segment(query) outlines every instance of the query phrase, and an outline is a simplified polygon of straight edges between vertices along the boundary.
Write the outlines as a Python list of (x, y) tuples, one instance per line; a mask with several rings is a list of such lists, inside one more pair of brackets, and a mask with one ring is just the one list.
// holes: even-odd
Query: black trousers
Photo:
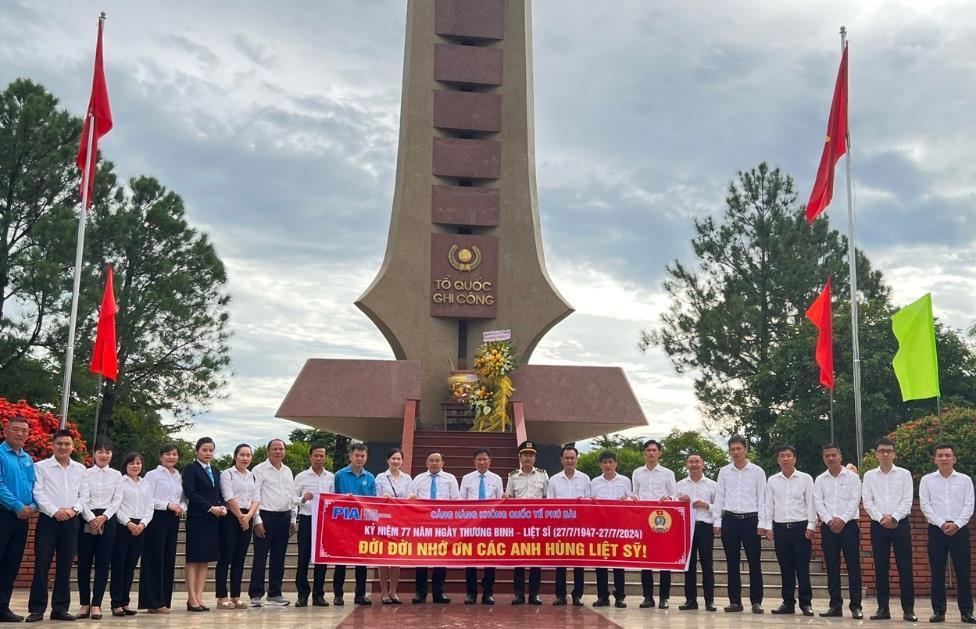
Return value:
[(761, 565), (761, 540), (757, 533), (758, 523), (758, 516), (741, 519), (725, 513), (722, 517), (721, 539), (726, 558), (728, 577), (728, 595), (731, 604), (742, 604), (740, 566), (742, 549), (744, 548), (749, 567), (750, 589), (749, 596), (751, 604), (761, 604), (764, 592)]
[(246, 554), (252, 538), (253, 523), (246, 531), (242, 530), (239, 522), (235, 517), (229, 515), (221, 519), (220, 524), (222, 528), (220, 535), (221, 547), (215, 573), (216, 577), (216, 593), (218, 598), (228, 598), (228, 569), (230, 577), (230, 584), (229, 593), (232, 598), (239, 598)]
[(170, 608), (172, 603), (173, 584), (174, 580), (179, 517), (169, 510), (155, 510), (152, 519), (139, 537), (144, 537), (144, 550), (140, 569), (139, 598), (138, 607), (147, 609)]
[(19, 519), (16, 514), (0, 506), (0, 613), (10, 611), (9, 605), (12, 594), (14, 582), (19, 571), (28, 533), (28, 521)]
[[(539, 596), (541, 587), (541, 568), (537, 567), (527, 569), (529, 573), (528, 580), (528, 591), (530, 596)], [(518, 567), (513, 570), (514, 592), (516, 596), (525, 596), (526, 588), (525, 582), (526, 568)]]
[(909, 518), (906, 517), (899, 521), (895, 529), (886, 528), (876, 521), (872, 521), (870, 532), (875, 571), (875, 582), (879, 608), (888, 608), (890, 600), (890, 582), (889, 577), (891, 548), (894, 548), (895, 560), (899, 576), (901, 605), (903, 612), (914, 612), (914, 587), (911, 536)]
[(840, 556), (843, 551), (844, 560), (848, 573), (848, 586), (850, 597), (850, 608), (860, 608), (862, 604), (862, 584), (860, 564), (860, 528), (857, 520), (850, 520), (845, 525), (841, 532), (836, 534), (832, 532), (826, 523), (821, 525), (822, 546), (828, 577), (828, 591), (830, 599), (829, 605), (831, 609), (843, 607), (843, 600), (841, 594)]
[[(563, 567), (558, 567), (555, 572), (555, 597), (565, 598), (567, 594), (567, 568)], [(572, 597), (579, 598), (583, 597), (584, 587), (584, 568), (573, 568), (573, 584)]]
[[(483, 569), (483, 577), (481, 581), (482, 591), (485, 595), (493, 594), (495, 578), (495, 568), (489, 567)], [(477, 568), (469, 567), (465, 571), (467, 595), (477, 595), (477, 587), (478, 583), (477, 576)]]
[[(96, 607), (101, 607), (108, 582), (113, 550), (115, 544), (117, 529), (117, 520), (110, 519), (104, 524), (101, 535), (92, 535), (85, 532), (85, 524), (79, 523), (77, 576), (80, 604), (85, 606), (92, 605)], [(105, 509), (96, 509), (92, 511), (97, 516), (103, 513)], [(91, 573), (93, 565), (95, 571), (93, 591)]]
[(311, 593), (315, 597), (324, 597), (324, 588), (327, 572), (327, 564), (314, 564), (313, 575), (314, 587), (310, 587), (308, 579), (308, 571), (311, 560), (313, 535), (312, 526), (312, 517), (308, 515), (298, 515), (298, 564), (295, 581), (296, 588), (300, 599), (307, 599)]
[[(366, 597), (366, 586), (368, 571), (367, 566), (355, 566), (355, 584), (354, 597)], [(343, 597), (344, 590), (346, 567), (345, 565), (337, 565), (334, 567), (333, 584), (333, 594), (338, 597)], [(438, 591), (435, 585), (435, 594)], [(326, 568), (323, 564), (322, 569)]]
[[(607, 568), (596, 568), (597, 590), (597, 595), (600, 600), (608, 600), (610, 595), (609, 588), (609, 576)], [(625, 571), (622, 569), (613, 569), (613, 576), (614, 584), (613, 595), (616, 600), (623, 600), (625, 597)]]
[(55, 581), (51, 600), (53, 612), (67, 612), (70, 606), (71, 591), (70, 586), (71, 570), (77, 545), (79, 517), (77, 516), (62, 522), (41, 513), (37, 522), (35, 536), (35, 557), (34, 572), (28, 605), (29, 613), (42, 613), (47, 610), (48, 596), (48, 579), (52, 561), (56, 558)]
[[(650, 570), (641, 570), (641, 579), (642, 591), (644, 598), (653, 598), (654, 594), (654, 571)], [(660, 571), (659, 599), (664, 600), (669, 599), (671, 584), (671, 571)]]
[(697, 584), (696, 561), (701, 564), (704, 600), (708, 603), (714, 602), (714, 578), (713, 559), (714, 543), (713, 524), (708, 522), (696, 522), (688, 569), (685, 573), (684, 586), (684, 594), (687, 602), (697, 602)]
[[(253, 561), (248, 593), (251, 598), (262, 598), (265, 593), (265, 571), (268, 565), (268, 587), (267, 593), (271, 597), (281, 596), (285, 564), (285, 557), (288, 545), (291, 520), (289, 511), (276, 512), (260, 510), (260, 514), (265, 531), (265, 537), (254, 536), (254, 548)], [(270, 564), (268, 564), (268, 557), (270, 552)]]
[[(446, 579), (447, 571), (445, 567), (436, 567), (431, 569), (432, 574), (431, 576), (432, 592), (435, 597), (444, 595), (444, 586)], [(415, 593), (418, 598), (426, 598), (427, 594), (427, 581), (428, 567), (417, 567), (415, 570)]]
[(812, 549), (812, 541), (806, 538), (807, 522), (788, 527), (782, 523), (773, 523), (774, 545), (782, 579), (781, 590), (783, 604), (792, 608), (796, 606), (795, 590), (797, 585), (799, 590), (799, 602), (801, 606), (812, 606), (812, 591), (809, 568)]
[(928, 525), (928, 551), (932, 580), (932, 605), (934, 613), (945, 614), (947, 605), (946, 601), (945, 576), (948, 555), (951, 559), (957, 579), (957, 600), (959, 609), (962, 614), (973, 614), (973, 598), (971, 589), (970, 566), (970, 532), (968, 526), (962, 528), (952, 536), (946, 535), (939, 527)]
[[(147, 539), (148, 526), (139, 536), (133, 536), (130, 530), (116, 521), (114, 525), (117, 529), (116, 540), (113, 551), (111, 574), (111, 608), (115, 608), (128, 606), (130, 602), (130, 594), (136, 566), (143, 552)], [(107, 527), (113, 525), (112, 523), (106, 523)]]

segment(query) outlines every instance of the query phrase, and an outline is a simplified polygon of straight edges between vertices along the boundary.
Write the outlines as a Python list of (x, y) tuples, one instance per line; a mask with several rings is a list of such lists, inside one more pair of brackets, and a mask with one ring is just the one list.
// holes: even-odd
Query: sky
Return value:
[[(637, 350), (640, 329), (654, 329), (668, 303), (662, 287), (667, 262), (692, 260), (693, 219), (721, 213), (726, 190), (736, 173), (767, 161), (792, 176), (804, 201), (817, 169), (840, 52), (839, 26), (846, 25), (850, 38), (850, 118), (855, 176), (858, 244), (885, 276), (900, 306), (931, 290), (936, 316), (957, 329), (971, 326), (976, 288), (976, 160), (972, 159), (976, 125), (976, 3), (960, 1), (743, 1), (737, 2), (537, 0), (533, 4), (536, 155), (542, 235), (551, 280), (577, 311), (548, 334), (531, 357), (534, 363), (622, 366), (651, 424), (635, 434), (662, 437), (675, 428), (701, 428), (691, 375), (677, 375), (661, 349)], [(81, 116), (88, 101), (98, 11), (106, 11), (105, 56), (115, 127), (99, 146), (123, 178), (150, 174), (184, 198), (190, 224), (210, 235), (229, 274), (232, 374), (225, 396), (196, 418), (186, 438), (209, 434), (219, 443), (262, 442), (299, 426), (273, 416), (302, 365), (309, 357), (392, 359), (390, 346), (353, 303), (380, 269), (389, 225), (397, 147), (406, 6), (405, 0), (234, 1), (156, 3), (4, 0), (0, 5), (0, 82), (28, 76), (56, 95), (67, 110)], [(836, 229), (847, 231), (842, 169), (834, 204), (827, 210)]]

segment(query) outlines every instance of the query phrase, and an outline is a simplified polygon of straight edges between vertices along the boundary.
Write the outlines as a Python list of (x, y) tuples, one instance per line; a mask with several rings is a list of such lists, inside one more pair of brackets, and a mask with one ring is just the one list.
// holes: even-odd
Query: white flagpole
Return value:
[[(853, 378), (857, 459), (857, 468), (861, 468), (864, 454), (861, 397), (861, 364), (859, 348), (856, 254), (855, 225), (855, 212), (853, 196), (853, 181), (850, 130), (850, 122), (848, 117), (845, 154), (846, 160), (848, 215), (849, 221), (848, 252), (850, 279), (850, 298), (853, 352)], [(842, 49), (842, 55), (847, 48), (847, 31), (843, 25), (840, 29)], [(848, 58), (848, 86), (849, 82), (850, 62)], [(847, 92), (849, 104), (850, 92), (848, 88)]]
[(64, 374), (61, 411), (61, 429), (66, 426), (71, 386), (74, 344), (83, 257), (84, 240), (88, 208), (89, 182), (92, 159), (91, 153), (93, 148), (95, 119), (92, 113), (88, 112), (88, 127), (89, 131), (87, 140), (86, 165), (83, 175), (82, 190), (82, 203), (77, 240), (72, 299), (69, 324), (69, 332), (64, 367)]

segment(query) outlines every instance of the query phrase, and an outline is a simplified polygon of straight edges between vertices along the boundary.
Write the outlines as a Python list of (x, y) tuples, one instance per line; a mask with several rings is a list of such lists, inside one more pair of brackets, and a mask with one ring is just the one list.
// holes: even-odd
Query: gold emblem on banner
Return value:
[(666, 533), (671, 528), (672, 522), (672, 516), (667, 511), (660, 509), (656, 509), (648, 516), (648, 523), (654, 533)]
[(482, 257), (480, 249), (477, 245), (473, 245), (470, 249), (466, 248), (461, 248), (456, 244), (451, 247), (448, 257), (450, 263), (453, 268), (459, 271), (468, 272), (472, 271), (480, 265)]

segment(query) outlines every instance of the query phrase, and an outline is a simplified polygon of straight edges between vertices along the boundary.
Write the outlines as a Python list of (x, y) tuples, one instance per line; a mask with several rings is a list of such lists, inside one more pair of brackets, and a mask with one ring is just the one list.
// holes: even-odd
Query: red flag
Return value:
[[(93, 81), (90, 99), (84, 122), (76, 163), (81, 170), (84, 184), (84, 175), (88, 174), (87, 204), (86, 209), (91, 206), (95, 179), (98, 145), (98, 140), (113, 128), (113, 122), (103, 64), (103, 56), (102, 37), (104, 20), (100, 18), (99, 22)], [(90, 155), (88, 149), (90, 128), (93, 134)], [(83, 200), (86, 192), (82, 190)]]
[(822, 291), (806, 312), (806, 317), (811, 321), (819, 331), (815, 354), (817, 363), (820, 368), (820, 381), (826, 388), (834, 389), (834, 376), (832, 346), (832, 332), (831, 283), (829, 275)]
[(117, 310), (114, 294), (113, 270), (110, 264), (107, 268), (106, 282), (99, 314), (99, 318), (90, 371), (94, 373), (98, 373), (116, 382), (118, 373), (118, 363), (116, 349), (115, 317)]
[(847, 113), (848, 51), (845, 45), (839, 70), (828, 120), (827, 131), (824, 147), (815, 182), (806, 209), (807, 223), (811, 223), (830, 203), (832, 198), (835, 167), (838, 160), (846, 153), (848, 132)]

